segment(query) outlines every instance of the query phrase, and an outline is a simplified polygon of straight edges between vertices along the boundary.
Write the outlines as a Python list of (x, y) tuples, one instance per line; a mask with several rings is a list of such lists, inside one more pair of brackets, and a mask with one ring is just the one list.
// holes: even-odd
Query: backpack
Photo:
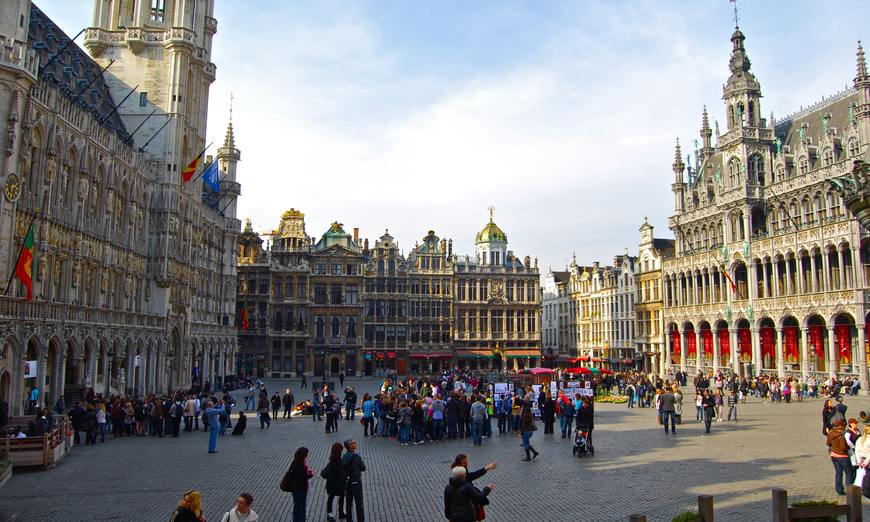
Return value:
[(563, 416), (573, 417), (574, 416), (576, 411), (574, 406), (573, 403), (569, 402), (562, 405), (561, 408)]

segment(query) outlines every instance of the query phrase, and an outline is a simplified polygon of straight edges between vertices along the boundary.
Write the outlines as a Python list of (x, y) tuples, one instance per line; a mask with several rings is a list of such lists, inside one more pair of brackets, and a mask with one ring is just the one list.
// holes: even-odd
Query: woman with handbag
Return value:
[[(523, 407), (521, 414), (521, 428), (523, 444), (526, 456), (525, 461), (530, 461), (537, 457), (540, 454), (530, 445), (530, 440), (535, 430), (537, 430), (532, 413), (531, 408)], [(531, 454), (535, 455), (532, 458)]]
[(445, 517), (451, 522), (475, 522), (485, 520), (484, 506), (489, 504), (488, 496), (495, 486), (489, 484), (482, 490), (478, 490), (471, 482), (467, 481), (467, 471), (465, 467), (457, 466), (451, 469), (451, 477), (444, 494)]
[(292, 518), (293, 522), (305, 522), (306, 518), (306, 508), (309, 485), (309, 480), (314, 476), (314, 472), (308, 467), (307, 463), (308, 449), (305, 447), (300, 447), (296, 451), (292, 462), (288, 470), (285, 474), (280, 485), (281, 490), (292, 493), (293, 499), (293, 514)]

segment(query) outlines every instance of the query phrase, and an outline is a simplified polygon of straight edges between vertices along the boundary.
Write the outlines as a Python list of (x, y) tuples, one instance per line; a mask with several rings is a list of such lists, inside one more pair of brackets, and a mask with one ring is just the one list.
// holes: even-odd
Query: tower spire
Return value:
[(858, 40), (857, 59), (857, 75), (856, 80), (861, 79), (867, 78), (868, 74), (864, 51), (861, 40)]
[(684, 166), (685, 164), (683, 162), (680, 143), (679, 142), (679, 138), (676, 139), (675, 156), (675, 160), (673, 165), (675, 169), (679, 166)]
[(223, 145), (224, 148), (235, 149), (234, 133), (233, 128), (232, 121), (233, 99), (233, 95), (234, 94), (230, 93), (229, 118), (228, 126), (226, 131), (224, 144)]

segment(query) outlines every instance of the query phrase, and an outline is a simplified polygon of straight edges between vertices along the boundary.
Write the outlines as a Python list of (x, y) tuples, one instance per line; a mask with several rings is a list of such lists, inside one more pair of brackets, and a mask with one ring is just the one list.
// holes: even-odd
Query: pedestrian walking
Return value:
[(851, 485), (854, 481), (855, 475), (855, 471), (850, 460), (848, 444), (845, 437), (845, 422), (841, 419), (836, 419), (833, 424), (833, 428), (827, 433), (826, 440), (834, 470), (834, 483), (835, 489), (838, 495), (846, 495), (843, 479), (844, 474), (846, 478), (845, 485)]
[(486, 407), (481, 400), (481, 396), (477, 396), (474, 400), (470, 407), (471, 433), (474, 446), (482, 446), (483, 425), (487, 414)]
[(236, 500), (236, 506), (232, 509), (224, 514), (220, 522), (255, 522), (259, 520), (258, 515), (251, 508), (253, 501), (253, 497), (248, 493), (241, 493)]
[[(532, 413), (531, 408), (527, 407), (523, 407), (521, 414), (521, 428), (523, 444), (526, 456), (525, 461), (530, 461), (537, 457), (540, 454), (530, 445), (530, 440), (533, 434), (537, 429)], [(531, 454), (535, 455), (532, 458)]]
[(369, 394), (365, 393), (363, 397), (362, 410), (363, 415), (362, 420), (364, 431), (364, 437), (368, 437), (370, 431), (373, 436), (374, 434), (374, 413), (375, 405)]
[(705, 389), (703, 393), (702, 404), (705, 427), (705, 433), (710, 433), (711, 425), (714, 414), (715, 403), (715, 399), (712, 395), (709, 389)]
[(494, 488), (493, 484), (489, 484), (482, 490), (478, 490), (467, 478), (467, 469), (461, 466), (457, 466), (451, 469), (451, 477), (444, 493), (444, 515), (450, 522), (474, 522), (485, 518), (484, 506), (489, 504), (488, 496)]
[(734, 390), (730, 390), (727, 399), (728, 412), (727, 415), (727, 421), (730, 422), (733, 416), (735, 423), (737, 420), (737, 397), (735, 394)]
[(669, 433), (669, 423), (670, 425), (670, 429), (675, 435), (676, 431), (676, 424), (675, 420), (676, 414), (676, 410), (675, 406), (676, 400), (674, 393), (671, 389), (665, 389), (663, 393), (658, 397), (661, 422), (663, 424), (665, 433)]
[(353, 522), (354, 505), (355, 503), (355, 511), (358, 522), (364, 522), (364, 516), (363, 495), (361, 475), (366, 469), (365, 464), (357, 452), (358, 447), (356, 441), (352, 439), (348, 439), (343, 442), (346, 451), (342, 458), (342, 464), (344, 475), (346, 480), (345, 501), (345, 512), (348, 522)]
[(307, 459), (309, 452), (306, 447), (301, 447), (296, 450), (292, 463), (281, 482), (280, 487), (283, 491), (292, 493), (293, 503), (292, 522), (304, 522), (306, 519), (306, 509), (309, 486), (310, 479), (314, 476), (314, 472), (307, 466)]
[(205, 522), (205, 518), (202, 516), (201, 497), (201, 492), (197, 490), (190, 490), (185, 493), (179, 502), (177, 507), (170, 517), (170, 522)]
[(328, 464), (321, 472), (321, 477), (326, 480), (327, 503), (327, 521), (336, 521), (333, 511), (333, 501), (337, 499), (339, 515), (339, 519), (345, 519), (345, 493), (346, 487), (342, 463), (343, 443), (336, 442), (332, 445)]
[(270, 427), (271, 421), (269, 415), (269, 401), (265, 395), (261, 395), (258, 402), (257, 408), (257, 412), (259, 416), (260, 422), (260, 428), (263, 429), (266, 427)]

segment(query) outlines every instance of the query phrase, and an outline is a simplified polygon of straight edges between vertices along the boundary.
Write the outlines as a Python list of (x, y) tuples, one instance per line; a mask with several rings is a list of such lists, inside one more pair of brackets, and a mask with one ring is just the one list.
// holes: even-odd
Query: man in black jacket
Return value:
[(348, 522), (353, 522), (353, 506), (356, 502), (356, 514), (358, 522), (364, 522), (364, 512), (361, 473), (366, 471), (366, 467), (361, 457), (356, 453), (357, 447), (356, 441), (352, 439), (348, 439), (343, 442), (346, 451), (342, 458), (342, 467), (346, 478), (345, 511)]
[(488, 484), (482, 491), (477, 489), (472, 483), (466, 480), (467, 474), (466, 468), (458, 466), (451, 469), (451, 478), (444, 492), (445, 517), (452, 522), (473, 522), (477, 520), (476, 512), (478, 506), (489, 505), (488, 495), (494, 488), (493, 484)]

